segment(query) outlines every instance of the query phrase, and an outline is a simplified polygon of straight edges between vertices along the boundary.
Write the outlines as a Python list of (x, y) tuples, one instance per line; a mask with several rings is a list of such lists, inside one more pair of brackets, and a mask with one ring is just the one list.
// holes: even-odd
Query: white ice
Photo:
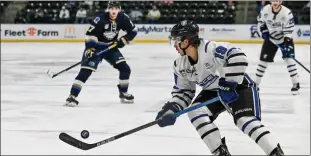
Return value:
[[(1, 43), (1, 154), (53, 154), (69, 154), (73, 155), (88, 154), (94, 155), (123, 154), (139, 154), (210, 155), (209, 151), (189, 121), (187, 115), (180, 116), (174, 126), (163, 128), (154, 126), (88, 151), (83, 151), (60, 141), (58, 137), (59, 133), (64, 132), (86, 142), (91, 143), (102, 140), (154, 120), (158, 110), (170, 97), (170, 93), (173, 83), (172, 65), (177, 54), (173, 48), (166, 44), (134, 44), (121, 50), (132, 70), (129, 92), (135, 95), (135, 104), (119, 104), (117, 85), (118, 83), (118, 72), (104, 61), (99, 67), (98, 71), (94, 73), (84, 86), (78, 99), (80, 103), (78, 107), (70, 108), (62, 106), (69, 93), (73, 81), (80, 67), (78, 67), (52, 79), (45, 74), (46, 70), (51, 67), (53, 71), (59, 71), (73, 64), (81, 59), (83, 47), (83, 43)], [(274, 63), (269, 66), (263, 79), (260, 92), (262, 107), (262, 122), (270, 131), (273, 137), (279, 141), (286, 155), (310, 155), (310, 74), (298, 66), (301, 85), (300, 95), (296, 96), (291, 95), (290, 90), (292, 86), (286, 66), (278, 52)], [(219, 127), (222, 135), (226, 137), (228, 147), (232, 155), (260, 155), (264, 154), (255, 142), (241, 132), (234, 124), (232, 118), (228, 113), (224, 112), (217, 118), (216, 123)], [(236, 46), (244, 50), (247, 54), (249, 61), (248, 73), (254, 80), (261, 44), (237, 44)], [(296, 45), (296, 58), (310, 69), (310, 45)], [(80, 136), (80, 132), (84, 129), (90, 131), (90, 138), (83, 140)]]

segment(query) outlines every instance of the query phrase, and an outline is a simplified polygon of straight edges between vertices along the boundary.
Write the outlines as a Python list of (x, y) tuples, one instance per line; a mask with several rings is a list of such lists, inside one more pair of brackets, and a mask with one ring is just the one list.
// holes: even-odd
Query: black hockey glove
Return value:
[(89, 48), (87, 49), (86, 49), (84, 53), (85, 57), (90, 58), (94, 58), (92, 57), (96, 56), (95, 48)]
[(238, 99), (239, 96), (235, 89), (238, 85), (238, 83), (236, 82), (230, 82), (225, 80), (225, 78), (220, 78), (219, 81), (219, 88), (218, 95), (222, 103), (227, 104), (229, 104), (233, 102)]
[(125, 37), (127, 36), (122, 36), (117, 42), (117, 47), (119, 48), (123, 48), (124, 46), (129, 44), (129, 40)]
[(173, 117), (172, 114), (176, 113), (182, 110), (183, 109), (179, 107), (181, 106), (174, 102), (167, 102), (162, 108), (162, 110), (158, 112), (156, 119), (156, 120), (162, 117), (162, 118), (158, 123), (159, 126), (162, 127), (168, 126), (170, 125), (174, 125), (176, 121), (176, 118)]
[(295, 57), (294, 52), (294, 48), (293, 39), (292, 39), (288, 37), (284, 37), (284, 42), (282, 46), (281, 44), (282, 49), (281, 49), (283, 56), (283, 58), (293, 58)]
[(270, 40), (269, 39), (269, 37), (270, 35), (267, 27), (266, 24), (264, 24), (260, 26), (260, 30), (262, 34), (262, 38), (266, 41)]

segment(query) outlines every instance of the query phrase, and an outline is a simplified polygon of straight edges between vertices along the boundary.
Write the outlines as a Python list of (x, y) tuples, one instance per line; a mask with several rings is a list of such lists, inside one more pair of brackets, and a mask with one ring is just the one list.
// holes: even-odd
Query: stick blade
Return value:
[(62, 132), (61, 134), (60, 132), (59, 139), (68, 144), (80, 149), (84, 150), (88, 150), (94, 147), (96, 147), (96, 144), (95, 146), (91, 144), (88, 144), (76, 139), (71, 136), (67, 134)]
[(50, 70), (49, 68), (47, 72), (46, 71), (47, 75), (51, 78), (54, 78), (54, 75)]

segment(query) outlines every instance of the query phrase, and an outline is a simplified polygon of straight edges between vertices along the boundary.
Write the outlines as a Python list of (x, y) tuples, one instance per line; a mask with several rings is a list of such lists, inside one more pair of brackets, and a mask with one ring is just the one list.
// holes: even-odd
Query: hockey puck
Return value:
[(83, 130), (81, 133), (81, 137), (84, 139), (87, 139), (89, 136), (89, 132), (87, 130)]

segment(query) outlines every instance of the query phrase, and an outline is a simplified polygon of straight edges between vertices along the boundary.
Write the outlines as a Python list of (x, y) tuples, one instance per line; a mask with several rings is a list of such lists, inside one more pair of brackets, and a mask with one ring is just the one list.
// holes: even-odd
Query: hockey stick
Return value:
[[(62, 141), (75, 147), (84, 150), (88, 150), (102, 145), (113, 141), (118, 139), (136, 132), (147, 128), (157, 124), (161, 119), (160, 117), (160, 119), (153, 121), (143, 125), (130, 130), (119, 134), (115, 136), (109, 138), (95, 143), (89, 144), (76, 139), (69, 135), (63, 132), (64, 133), (60, 133), (59, 137)], [(177, 113), (174, 113), (172, 116), (176, 118), (181, 115), (196, 109), (207, 105), (218, 101), (220, 100), (219, 97), (216, 97), (212, 99), (197, 105), (192, 106), (185, 109), (184, 110)]]
[[(57, 73), (53, 73), (49, 70), (51, 69), (48, 69), (47, 74), (52, 78), (53, 78), (64, 72), (69, 70), (79, 65), (80, 64), (81, 64), (88, 61), (90, 59), (88, 58), (86, 59), (76, 63), (73, 65)], [(98, 56), (115, 47), (116, 47), (117, 44), (115, 43), (111, 45), (107, 48), (103, 50), (98, 52), (97, 54), (96, 52), (96, 56)]]
[[(291, 58), (296, 62), (308, 72), (310, 73), (310, 70), (308, 69), (301, 63), (293, 57), (289, 57)], [(280, 46), (276, 44), (280, 49), (282, 51), (283, 50)]]
[[(310, 70), (308, 69), (301, 63), (296, 59), (293, 57), (289, 57), (291, 58), (303, 68), (308, 72), (310, 73)], [(276, 45), (282, 52), (283, 50), (283, 48), (274, 42), (275, 41), (269, 40)]]

